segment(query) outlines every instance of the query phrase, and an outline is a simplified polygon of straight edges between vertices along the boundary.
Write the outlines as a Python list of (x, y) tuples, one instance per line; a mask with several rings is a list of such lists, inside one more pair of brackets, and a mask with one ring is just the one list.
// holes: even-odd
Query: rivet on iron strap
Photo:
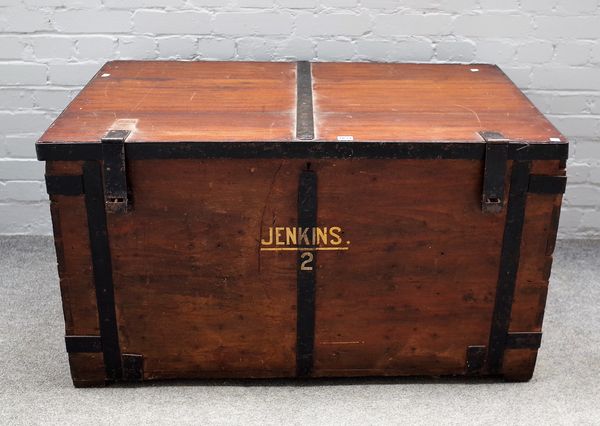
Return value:
[(99, 163), (94, 161), (84, 162), (83, 171), (83, 176), (85, 191), (85, 197), (92, 263), (98, 313), (101, 343), (107, 379), (112, 380), (118, 380), (122, 377), (121, 358), (117, 329), (111, 257), (108, 235), (101, 168)]
[(514, 336), (509, 337), (509, 328), (516, 281), (520, 258), (520, 251), (525, 213), (528, 186), (529, 182), (530, 162), (513, 161), (509, 195), (500, 259), (499, 274), (497, 283), (495, 301), (491, 327), (488, 354), (488, 369), (491, 374), (500, 374), (502, 367), (504, 352), (510, 342), (514, 342)]
[(484, 175), (482, 197), (482, 211), (485, 213), (498, 213), (502, 210), (504, 205), (505, 179), (507, 169), (508, 151), (508, 145), (509, 141), (501, 134), (497, 132), (480, 132), (481, 137), (486, 141)]
[(122, 213), (126, 211), (128, 207), (128, 193), (126, 171), (125, 148), (125, 141), (130, 132), (126, 130), (110, 130), (102, 140), (102, 154), (104, 170), (103, 169), (104, 186), (106, 209), (107, 213)]
[(301, 140), (313, 140), (315, 136), (314, 131), (313, 104), (311, 66), (310, 62), (297, 62), (297, 104), (296, 127), (296, 139)]
[[(315, 318), (316, 277), (317, 257), (314, 242), (311, 238), (310, 244), (303, 244), (299, 240), (298, 245), (308, 249), (298, 251), (297, 262), (297, 330), (296, 361), (297, 376), (306, 377), (311, 375), (313, 366)], [(317, 177), (315, 172), (307, 168), (301, 172), (299, 181), (298, 200), (298, 227), (304, 229), (317, 227)]]

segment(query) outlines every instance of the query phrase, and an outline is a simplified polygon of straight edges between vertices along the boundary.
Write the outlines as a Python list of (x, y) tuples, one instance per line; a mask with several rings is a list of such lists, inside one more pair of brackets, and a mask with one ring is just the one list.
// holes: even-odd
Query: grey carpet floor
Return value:
[(373, 379), (305, 382), (283, 381), (246, 382), (240, 381), (203, 381), (164, 383), (136, 386), (115, 386), (98, 389), (76, 389), (71, 386), (63, 339), (64, 330), (52, 242), (48, 237), (0, 237), (0, 423), (5, 424), (272, 424), (528, 424), (600, 424), (600, 241), (561, 241), (557, 249), (544, 327), (544, 337), (534, 378), (528, 383), (509, 383), (485, 381), (406, 379)]

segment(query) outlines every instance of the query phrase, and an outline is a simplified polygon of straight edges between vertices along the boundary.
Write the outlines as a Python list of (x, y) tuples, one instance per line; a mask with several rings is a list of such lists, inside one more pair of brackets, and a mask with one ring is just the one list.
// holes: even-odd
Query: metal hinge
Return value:
[(103, 175), (104, 185), (104, 191), (106, 210), (109, 213), (124, 213), (129, 207), (128, 192), (126, 170), (125, 145), (125, 141), (131, 132), (127, 130), (110, 130), (102, 140)]
[(505, 203), (505, 182), (507, 169), (508, 153), (508, 146), (509, 140), (500, 133), (486, 131), (480, 133), (481, 137), (485, 140), (486, 144), (485, 153), (485, 160), (482, 196), (482, 211), (485, 213), (498, 213), (502, 211)]

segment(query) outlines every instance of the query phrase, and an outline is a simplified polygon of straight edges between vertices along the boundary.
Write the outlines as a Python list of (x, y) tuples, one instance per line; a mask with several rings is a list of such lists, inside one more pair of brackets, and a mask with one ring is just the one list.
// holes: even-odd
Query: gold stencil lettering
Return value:
[(287, 227), (285, 228), (286, 232), (286, 245), (290, 246), (294, 246), (297, 245), (297, 228), (293, 227)]
[(327, 227), (322, 227), (324, 228), (316, 228), (316, 236), (317, 234), (316, 241), (316, 245), (321, 245), (319, 244), (327, 245), (328, 243), (328, 238)]
[(342, 241), (341, 236), (341, 228), (336, 226), (337, 227), (331, 227), (329, 230), (330, 240), (330, 244), (333, 245), (340, 245)]
[(305, 244), (306, 245), (310, 245), (310, 242), (308, 236), (309, 228), (298, 228), (299, 235), (298, 242), (299, 245)]
[(285, 245), (285, 242), (282, 237), (283, 237), (283, 233), (285, 229), (284, 227), (276, 227), (275, 230), (275, 245)]
[(272, 245), (273, 243), (273, 228), (271, 227), (270, 226), (268, 232), (269, 238), (268, 240), (262, 239), (261, 241), (261, 245), (266, 245), (264, 246)]
[(314, 257), (313, 253), (309, 252), (303, 252), (300, 256), (302, 260), (300, 269), (305, 271), (309, 271), (313, 270), (313, 268), (311, 264), (314, 258)]

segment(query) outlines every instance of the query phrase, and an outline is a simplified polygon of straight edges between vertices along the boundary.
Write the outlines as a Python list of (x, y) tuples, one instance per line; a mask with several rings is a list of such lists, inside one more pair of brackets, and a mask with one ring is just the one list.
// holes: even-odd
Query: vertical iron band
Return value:
[[(296, 354), (296, 370), (297, 376), (302, 377), (310, 376), (313, 368), (314, 335), (315, 325), (315, 306), (317, 254), (316, 250), (310, 251), (298, 251), (297, 260), (297, 331)], [(304, 229), (311, 229), (317, 226), (317, 177), (314, 171), (307, 169), (301, 172), (299, 181), (298, 198), (298, 227)], [(311, 240), (307, 248), (315, 248), (315, 241)], [(305, 262), (310, 259), (310, 266), (306, 266)]]
[(297, 100), (296, 123), (296, 139), (303, 140), (313, 140), (315, 136), (314, 131), (313, 104), (311, 66), (310, 62), (303, 61), (297, 63)]
[(499, 273), (491, 327), (488, 354), (488, 369), (491, 374), (497, 374), (501, 373), (504, 352), (507, 345), (508, 333), (520, 256), (520, 250), (525, 213), (526, 201), (529, 182), (530, 162), (513, 161), (509, 195), (500, 261)]
[(98, 312), (101, 343), (107, 378), (111, 380), (121, 379), (121, 359), (116, 318), (112, 273), (112, 267), (107, 228), (103, 183), (100, 164), (97, 162), (89, 161), (84, 163), (83, 170), (83, 176), (85, 191), (85, 202), (86, 208), (95, 287)]

